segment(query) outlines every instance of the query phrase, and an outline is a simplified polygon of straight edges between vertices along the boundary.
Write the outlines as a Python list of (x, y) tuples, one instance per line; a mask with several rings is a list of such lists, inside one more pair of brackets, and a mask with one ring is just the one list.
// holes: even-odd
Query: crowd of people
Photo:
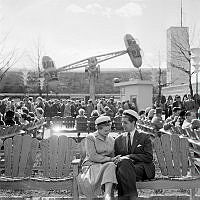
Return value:
[(42, 107), (40, 105), (40, 100), (38, 99), (33, 103), (31, 103), (31, 99), (34, 99), (32, 98), (24, 98), (24, 100), (23, 101), (15, 102), (15, 100), (13, 99), (6, 98), (2, 100), (0, 100), (0, 126), (7, 126), (22, 125), (26, 125), (30, 123), (31, 122), (37, 122), (41, 120), (45, 120), (44, 115), (44, 111)]
[(165, 129), (163, 130), (168, 130), (172, 127), (177, 126), (181, 127), (183, 129), (187, 128), (191, 128), (192, 130), (200, 128), (199, 112), (198, 111), (199, 105), (192, 99), (190, 94), (183, 96), (182, 101), (180, 96), (178, 95), (175, 96), (174, 99), (170, 95), (167, 100), (167, 101), (163, 103), (158, 106), (155, 105), (139, 112), (140, 118), (140, 122), (142, 123), (149, 122), (149, 123), (152, 127), (158, 131), (159, 130), (163, 128)]
[(192, 99), (190, 94), (184, 95), (182, 99), (178, 94), (173, 99), (170, 95), (166, 100), (162, 101), (159, 106), (157, 103), (143, 110), (138, 110), (136, 105), (128, 100), (126, 101), (117, 101), (112, 98), (107, 99), (105, 98), (98, 99), (95, 103), (90, 100), (86, 102), (84, 100), (56, 99), (46, 100), (38, 96), (34, 101), (33, 97), (26, 97), (21, 101), (16, 102), (14, 99), (6, 98), (0, 101), (0, 125), (11, 126), (17, 124), (26, 124), (32, 121), (37, 120), (43, 118), (48, 118), (50, 119), (55, 116), (60, 116), (62, 117), (71, 116), (75, 118), (84, 116), (88, 119), (92, 117), (96, 118), (101, 115), (109, 116), (112, 119), (117, 116), (122, 116), (123, 110), (131, 109), (137, 111), (141, 119), (139, 119), (142, 123), (146, 121), (150, 122), (153, 127), (157, 130), (162, 128), (169, 129), (173, 125), (177, 125), (183, 128), (189, 127), (193, 123), (198, 124), (198, 116), (197, 112), (199, 105)]
[(83, 116), (89, 119), (89, 118), (94, 116), (96, 118), (101, 115), (106, 115), (112, 118), (119, 115), (122, 115), (123, 110), (130, 108), (135, 109), (136, 108), (134, 104), (129, 103), (129, 101), (123, 102), (115, 102), (113, 98), (107, 99), (103, 98), (98, 100), (95, 105), (90, 99), (87, 103), (82, 100), (60, 99), (56, 99), (46, 100), (38, 96), (35, 100), (31, 97), (26, 97), (21, 101), (17, 101), (17, 103), (14, 99), (6, 98), (0, 101), (0, 125), (4, 125), (9, 126), (15, 125), (26, 124), (34, 120), (37, 120), (42, 118), (46, 118), (50, 119), (55, 116), (60, 116), (62, 117), (71, 116), (75, 118), (81, 117)]
[[(104, 98), (98, 99), (95, 104), (91, 99), (86, 102), (82, 100), (61, 99), (63, 100), (55, 99), (47, 101), (39, 97), (35, 100), (31, 97), (24, 98), (23, 101), (16, 102), (11, 99), (4, 99), (0, 101), (0, 124), (6, 126), (11, 126), (17, 124), (26, 124), (34, 120), (38, 120), (46, 118), (51, 118), (55, 116), (59, 116), (63, 117), (70, 116), (77, 118), (81, 116), (89, 119), (91, 116), (95, 116), (96, 131), (87, 135), (85, 144), (86, 156), (82, 163), (82, 170), (78, 177), (77, 176), (79, 192), (85, 195), (90, 199), (96, 195), (98, 195), (100, 191), (104, 191), (104, 200), (111, 200), (112, 188), (117, 186), (119, 200), (135, 200), (138, 195), (136, 185), (136, 181), (155, 178), (155, 167), (153, 161), (153, 149), (150, 135), (138, 130), (137, 124), (146, 122), (150, 123), (152, 127), (157, 130), (163, 128), (167, 130), (174, 126), (179, 126), (183, 128), (187, 128), (196, 129), (200, 128), (200, 120), (198, 119), (196, 102), (192, 99), (190, 95), (184, 95), (183, 99), (178, 95), (173, 99), (170, 95), (167, 100), (158, 105), (157, 103), (143, 110), (138, 110), (136, 105), (128, 101), (116, 101), (112, 98), (106, 99)], [(121, 116), (121, 123), (124, 130), (118, 137), (114, 139), (109, 135), (112, 125), (112, 119), (117, 116)]]

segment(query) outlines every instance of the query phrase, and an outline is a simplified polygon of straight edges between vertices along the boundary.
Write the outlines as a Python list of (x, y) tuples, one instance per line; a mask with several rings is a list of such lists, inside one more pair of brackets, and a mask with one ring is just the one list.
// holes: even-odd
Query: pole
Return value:
[(196, 76), (196, 96), (195, 100), (196, 102), (195, 101), (196, 107), (196, 116), (198, 120), (198, 71), (197, 69)]
[(90, 93), (90, 98), (94, 104), (95, 100), (95, 74), (96, 73), (92, 72), (89, 80), (90, 88), (89, 87)]
[(196, 77), (196, 94), (198, 97), (198, 72), (197, 70)]
[(48, 82), (46, 79), (46, 100), (50, 99), (49, 98), (48, 93), (49, 95), (49, 91)]

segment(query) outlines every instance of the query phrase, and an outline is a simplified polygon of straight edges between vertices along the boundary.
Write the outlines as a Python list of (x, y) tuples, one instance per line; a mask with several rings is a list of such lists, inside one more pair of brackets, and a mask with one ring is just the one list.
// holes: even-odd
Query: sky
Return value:
[[(143, 59), (143, 63), (142, 67), (158, 67), (159, 59), (160, 58), (161, 67), (166, 67), (166, 30), (172, 26), (180, 26), (180, 10), (181, 0), (0, 0), (0, 39), (7, 35), (6, 41), (3, 47), (9, 50), (14, 48), (21, 55), (20, 59), (13, 68), (33, 69), (29, 58), (35, 55), (39, 46), (43, 55), (47, 55), (51, 57), (55, 63), (56, 67), (58, 68), (89, 57), (113, 52), (125, 50), (124, 38), (125, 34), (131, 34), (137, 41), (142, 49)], [(190, 31), (191, 39), (191, 45), (195, 47), (200, 47), (200, 42), (197, 40), (200, 35), (200, 0), (182, 0), (183, 8), (183, 26), (188, 26)], [(101, 69), (112, 68), (134, 68), (127, 54), (106, 61), (100, 64)]]

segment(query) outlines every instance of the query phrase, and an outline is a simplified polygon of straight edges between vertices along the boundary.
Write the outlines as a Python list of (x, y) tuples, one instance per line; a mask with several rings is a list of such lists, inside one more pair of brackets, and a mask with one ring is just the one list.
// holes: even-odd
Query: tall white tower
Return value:
[(170, 85), (179, 85), (184, 83), (188, 83), (188, 76), (186, 73), (179, 69), (173, 66), (175, 66), (188, 70), (190, 69), (190, 65), (188, 59), (190, 59), (190, 55), (189, 54), (190, 50), (189, 39), (189, 28), (187, 27), (170, 27), (167, 31), (167, 83), (170, 83)]

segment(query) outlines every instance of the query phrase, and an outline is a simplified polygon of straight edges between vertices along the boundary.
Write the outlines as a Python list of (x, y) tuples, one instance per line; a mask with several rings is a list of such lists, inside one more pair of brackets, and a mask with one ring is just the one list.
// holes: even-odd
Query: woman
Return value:
[(119, 156), (113, 158), (114, 152), (114, 139), (108, 135), (111, 129), (111, 122), (110, 117), (106, 116), (99, 116), (95, 121), (96, 126), (98, 131), (89, 134), (86, 138), (86, 156), (82, 164), (82, 173), (79, 174), (78, 178), (78, 183), (79, 193), (87, 196), (87, 199), (91, 199), (94, 198), (101, 193), (101, 189), (105, 190), (104, 191), (104, 196), (105, 200), (111, 200), (111, 192), (113, 184), (117, 184), (117, 181), (115, 173), (116, 166), (115, 166), (114, 162)]

